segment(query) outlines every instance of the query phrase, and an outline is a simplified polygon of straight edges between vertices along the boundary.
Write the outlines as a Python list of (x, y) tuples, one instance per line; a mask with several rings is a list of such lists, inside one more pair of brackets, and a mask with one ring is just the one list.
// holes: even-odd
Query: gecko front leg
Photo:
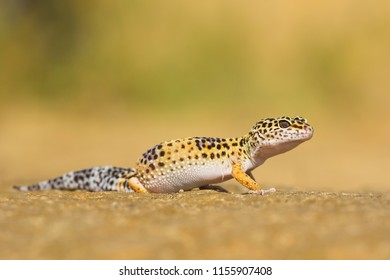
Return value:
[(240, 163), (235, 163), (232, 168), (232, 176), (242, 185), (249, 189), (249, 193), (256, 194), (265, 195), (263, 194), (274, 192), (276, 191), (275, 188), (266, 189), (262, 189), (260, 185), (253, 179), (253, 176), (249, 170), (248, 174), (243, 171), (242, 167), (242, 163), (238, 162)]

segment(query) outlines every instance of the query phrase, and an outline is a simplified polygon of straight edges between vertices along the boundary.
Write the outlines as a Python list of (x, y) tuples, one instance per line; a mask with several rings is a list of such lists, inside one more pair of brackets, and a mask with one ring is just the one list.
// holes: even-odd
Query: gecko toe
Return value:
[(253, 194), (262, 195), (268, 194), (266, 193), (271, 193), (276, 192), (276, 189), (275, 188), (271, 188), (269, 189), (263, 189), (255, 191), (251, 190), (247, 193)]

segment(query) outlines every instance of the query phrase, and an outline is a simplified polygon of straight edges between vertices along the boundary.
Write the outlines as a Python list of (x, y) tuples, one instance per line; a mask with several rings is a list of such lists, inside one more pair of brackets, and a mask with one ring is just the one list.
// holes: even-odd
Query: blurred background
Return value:
[(390, 98), (390, 1), (366, 1), (339, 0), (315, 1), (200, 1), (116, 1), (2, 0), (0, 7), (0, 188), (8, 191), (10, 185), (29, 183), (76, 169), (99, 165), (133, 166), (138, 157), (148, 148), (164, 140), (189, 136), (209, 136), (230, 137), (245, 134), (260, 118), (287, 115), (303, 115), (315, 127), (313, 139), (287, 154), (272, 159), (254, 173), (258, 181), (264, 185), (300, 190), (367, 191), (389, 191), (390, 141), (389, 103)]

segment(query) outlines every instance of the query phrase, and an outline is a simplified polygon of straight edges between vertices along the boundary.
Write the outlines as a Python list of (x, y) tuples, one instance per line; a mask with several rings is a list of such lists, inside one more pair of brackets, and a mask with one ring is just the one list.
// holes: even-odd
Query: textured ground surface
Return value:
[(292, 151), (269, 160), (253, 172), (259, 183), (266, 187), (276, 187), (278, 192), (264, 196), (244, 195), (245, 189), (233, 180), (223, 184), (232, 193), (221, 193), (213, 191), (194, 191), (176, 194), (150, 195), (115, 193), (65, 192), (57, 191), (23, 193), (12, 190), (11, 185), (33, 183), (71, 170), (110, 164), (129, 168), (145, 150), (163, 140), (189, 136), (236, 136), (246, 132), (252, 125), (249, 120), (223, 118), (213, 123), (193, 118), (190, 126), (186, 121), (175, 118), (148, 119), (131, 122), (132, 116), (95, 119), (47, 114), (24, 110), (17, 113), (0, 111), (0, 259), (241, 259), (254, 258), (277, 259), (390, 259), (390, 199), (388, 167), (390, 163), (390, 149), (384, 149), (389, 141), (388, 130), (376, 130), (377, 137), (369, 137), (361, 127), (343, 126), (337, 130), (333, 125), (314, 118), (315, 135), (311, 140)]
[(280, 191), (274, 194), (264, 196), (244, 195), (236, 193), (221, 193), (213, 191), (195, 191), (173, 194), (156, 194), (150, 195), (114, 193), (66, 192), (59, 191), (26, 193), (7, 191), (0, 195), (0, 259), (232, 259), (250, 259), (254, 258), (281, 259), (390, 259), (390, 195), (381, 193), (337, 193)]
[[(90, 1), (20, 1), (0, 1), (0, 258), (285, 258), (289, 259), (314, 258), (390, 259), (389, 197), (390, 193), (390, 119), (389, 115), (390, 93), (390, 1), (294, 1), (281, 4), (277, 1), (253, 1), (249, 6), (237, 1), (176, 1), (170, 6), (162, 1)], [(149, 148), (164, 140), (193, 136), (235, 137), (244, 134), (261, 118), (284, 115), (306, 117), (315, 130), (314, 138), (288, 153), (271, 159), (253, 172), (255, 177), (264, 187), (277, 187), (278, 193), (263, 197), (240, 195), (245, 190), (232, 181), (226, 183), (234, 194), (198, 191), (169, 195), (146, 195), (109, 193), (61, 192), (17, 193), (10, 186), (34, 183), (70, 171), (94, 166), (111, 165), (133, 167), (138, 157)]]

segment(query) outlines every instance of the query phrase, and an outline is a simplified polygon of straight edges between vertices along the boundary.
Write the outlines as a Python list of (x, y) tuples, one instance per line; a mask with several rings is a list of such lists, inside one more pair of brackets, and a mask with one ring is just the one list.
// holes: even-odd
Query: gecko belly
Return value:
[(222, 165), (220, 162), (209, 162), (208, 164), (202, 165), (193, 165), (181, 167), (173, 170), (170, 169), (165, 172), (161, 171), (160, 175), (153, 178), (152, 176), (141, 179), (141, 182), (146, 189), (151, 192), (165, 193), (172, 192), (176, 192), (180, 190), (190, 190), (199, 187), (222, 182), (232, 178), (231, 171), (231, 167), (227, 164)]

